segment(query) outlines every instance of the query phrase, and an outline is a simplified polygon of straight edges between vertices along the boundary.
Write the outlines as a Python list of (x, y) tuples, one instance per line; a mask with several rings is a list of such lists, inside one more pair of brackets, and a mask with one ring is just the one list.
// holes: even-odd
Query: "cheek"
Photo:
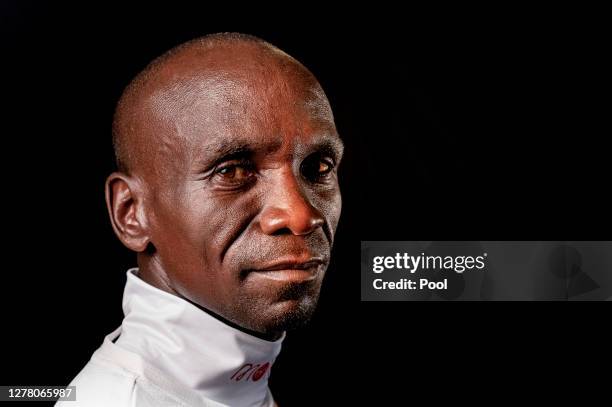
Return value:
[(192, 195), (186, 204), (191, 218), (190, 235), (190, 240), (200, 242), (200, 246), (206, 250), (205, 255), (208, 264), (220, 265), (227, 250), (232, 243), (248, 226), (257, 213), (258, 207), (258, 200), (256, 195), (252, 193), (230, 194), (223, 195), (200, 192)]
[(208, 249), (208, 243), (206, 237), (210, 235), (215, 226), (206, 220), (211, 218), (212, 208), (206, 205), (204, 200), (197, 196), (196, 191), (191, 192), (183, 190), (168, 188), (163, 192), (158, 191), (156, 195), (152, 200), (154, 204), (154, 222), (152, 222), (152, 240), (166, 264), (181, 262), (183, 266), (179, 268), (200, 266)]
[(342, 201), (340, 189), (337, 187), (334, 189), (320, 192), (315, 195), (314, 201), (317, 207), (321, 212), (331, 227), (334, 234), (341, 214), (342, 205)]
[[(202, 305), (217, 309), (219, 302), (225, 301), (225, 297), (231, 296), (237, 286), (239, 275), (229, 262), (223, 261), (223, 256), (233, 241), (250, 222), (255, 215), (252, 211), (257, 209), (257, 198), (247, 194), (228, 196), (214, 196), (194, 188), (193, 191), (175, 199), (165, 198), (163, 202), (157, 202), (153, 240), (166, 271), (174, 281), (174, 285), (188, 298)], [(227, 289), (221, 290), (210, 288), (222, 285)]]

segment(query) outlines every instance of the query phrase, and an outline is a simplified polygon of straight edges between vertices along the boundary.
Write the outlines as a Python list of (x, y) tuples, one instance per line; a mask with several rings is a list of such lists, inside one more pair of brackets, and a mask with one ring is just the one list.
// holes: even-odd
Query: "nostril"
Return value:
[(291, 219), (289, 226), (289, 228), (294, 235), (306, 235), (311, 233), (317, 228), (323, 225), (324, 221), (320, 213), (316, 209), (311, 206), (309, 206), (308, 210), (300, 213), (296, 212)]
[(292, 234), (291, 230), (288, 228), (281, 228), (271, 233), (270, 234), (270, 235), (275, 236), (280, 236), (285, 235)]
[(281, 208), (276, 207), (265, 209), (260, 215), (259, 223), (263, 233), (271, 235), (289, 234), (298, 235), (306, 235), (311, 233), (319, 227), (324, 226), (324, 220), (320, 212), (309, 204), (301, 207)]

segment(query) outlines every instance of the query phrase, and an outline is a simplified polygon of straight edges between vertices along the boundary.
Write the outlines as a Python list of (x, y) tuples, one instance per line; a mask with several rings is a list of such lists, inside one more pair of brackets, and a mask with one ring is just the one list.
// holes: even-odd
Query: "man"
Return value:
[(313, 75), (296, 60), (261, 39), (241, 34), (215, 34), (187, 42), (156, 59), (128, 85), (117, 106), (113, 127), (118, 170), (107, 178), (106, 199), (113, 230), (124, 245), (137, 253), (138, 268), (128, 271), (123, 303), (125, 317), (120, 328), (110, 334), (75, 380), (77, 402), (65, 405), (138, 406), (178, 405), (195, 406), (270, 406), (274, 404), (267, 381), (287, 329), (306, 322), (314, 312), (342, 205), (336, 172), (343, 152), (327, 97)]

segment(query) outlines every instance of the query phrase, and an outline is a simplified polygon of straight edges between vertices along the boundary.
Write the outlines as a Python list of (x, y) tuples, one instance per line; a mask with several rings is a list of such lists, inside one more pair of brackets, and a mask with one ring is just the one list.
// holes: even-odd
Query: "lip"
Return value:
[(296, 282), (307, 281), (316, 279), (321, 269), (325, 262), (320, 258), (312, 258), (305, 261), (297, 259), (287, 259), (263, 265), (248, 271), (265, 279), (282, 282)]

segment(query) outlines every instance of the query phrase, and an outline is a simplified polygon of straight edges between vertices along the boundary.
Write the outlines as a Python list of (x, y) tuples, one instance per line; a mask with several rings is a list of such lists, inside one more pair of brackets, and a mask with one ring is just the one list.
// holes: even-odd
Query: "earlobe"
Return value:
[(125, 246), (134, 251), (139, 252), (145, 251), (150, 240), (148, 224), (143, 206), (144, 202), (142, 189), (136, 179), (120, 172), (114, 172), (107, 178), (105, 188), (106, 202), (112, 226), (117, 236)]

